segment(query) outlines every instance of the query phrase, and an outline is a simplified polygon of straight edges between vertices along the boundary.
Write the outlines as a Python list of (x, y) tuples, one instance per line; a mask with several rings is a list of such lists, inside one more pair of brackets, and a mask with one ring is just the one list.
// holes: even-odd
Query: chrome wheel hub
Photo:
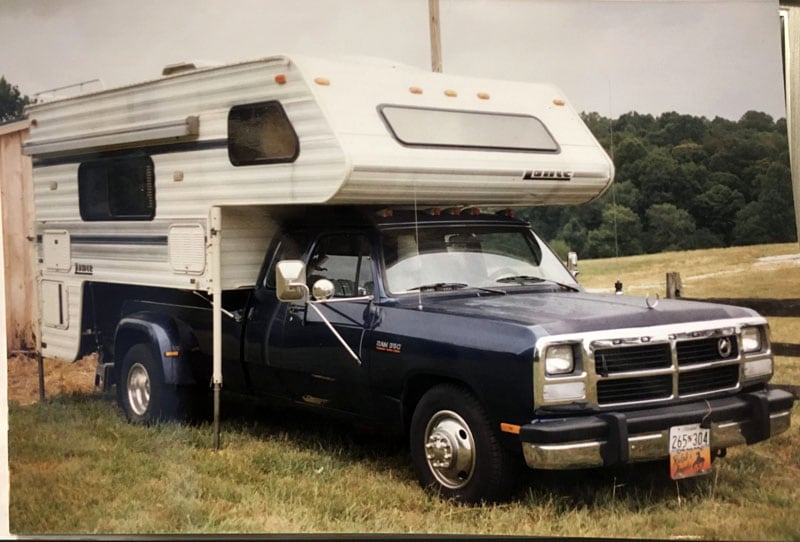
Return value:
[(133, 413), (138, 416), (144, 415), (149, 407), (151, 394), (149, 374), (146, 368), (140, 363), (134, 363), (128, 373), (126, 385), (128, 400), (130, 406)]
[(425, 435), (425, 454), (430, 469), (434, 476), (443, 486), (453, 489), (457, 489), (466, 485), (472, 478), (475, 467), (475, 448), (473, 436), (466, 422), (457, 413), (450, 411), (439, 411), (431, 418), (426, 428)]

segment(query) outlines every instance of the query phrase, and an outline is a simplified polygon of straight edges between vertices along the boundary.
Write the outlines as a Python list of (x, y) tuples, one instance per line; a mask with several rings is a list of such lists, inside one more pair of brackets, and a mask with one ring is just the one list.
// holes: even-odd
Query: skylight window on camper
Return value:
[(155, 214), (155, 187), (153, 162), (149, 156), (133, 156), (97, 160), (82, 163), (79, 167), (78, 176), (79, 202), (80, 213), (83, 220), (90, 221), (121, 220), (152, 220)]
[(392, 134), (402, 144), (410, 146), (458, 148), (534, 152), (559, 152), (559, 146), (545, 126), (540, 120), (532, 116), (524, 115), (424, 108), (384, 105), (379, 110)]
[(239, 166), (286, 162), (292, 162), (297, 158), (299, 151), (299, 142), (295, 131), (282, 106), (276, 101), (235, 106), (230, 110), (228, 118), (228, 151), (230, 162), (235, 166)]

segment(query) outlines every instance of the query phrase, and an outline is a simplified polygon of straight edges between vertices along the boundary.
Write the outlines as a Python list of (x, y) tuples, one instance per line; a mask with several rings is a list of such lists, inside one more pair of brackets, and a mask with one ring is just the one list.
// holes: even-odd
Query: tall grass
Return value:
[[(618, 468), (559, 472), (528, 472), (513, 500), (502, 505), (465, 507), (429, 496), (415, 482), (406, 445), (308, 414), (271, 411), (259, 404), (225, 397), (221, 450), (213, 451), (210, 426), (167, 423), (150, 427), (129, 426), (109, 395), (97, 394), (62, 395), (34, 405), (9, 404), (10, 527), (14, 534), (261, 533), (443, 533), (638, 538), (688, 537), (731, 540), (800, 539), (800, 404), (793, 409), (794, 424), (788, 432), (756, 445), (731, 449), (727, 457), (716, 461), (712, 474), (676, 482), (669, 479), (666, 464), (657, 463)], [(663, 280), (662, 269), (680, 271), (684, 277), (700, 273), (700, 267), (688, 272), (672, 264), (692, 261), (701, 254), (644, 257), (581, 263), (583, 283), (607, 283), (609, 277), (619, 277), (630, 286)], [(750, 259), (744, 270), (717, 276), (735, 280), (737, 295), (719, 294), (733, 283), (716, 284), (713, 277), (689, 282), (691, 288), (704, 288), (714, 296), (748, 296), (748, 284), (762, 288), (763, 271), (777, 272), (753, 265), (759, 253), (780, 254), (792, 247), (715, 250), (701, 274), (739, 268), (736, 262)], [(800, 385), (800, 358), (777, 358), (775, 382)], [(788, 342), (798, 342), (798, 318), (769, 319), (774, 332)], [(772, 278), (800, 285), (800, 266), (781, 268)], [(787, 284), (767, 293), (771, 296), (800, 297), (800, 287)]]
[(800, 466), (800, 436), (796, 427), (766, 443), (731, 450), (727, 458), (717, 461), (712, 475), (676, 482), (669, 479), (665, 463), (654, 463), (615, 469), (529, 473), (512, 501), (501, 505), (469, 507), (441, 501), (422, 492), (413, 476), (407, 450), (397, 443), (305, 414), (244, 411), (227, 401), (222, 449), (213, 452), (210, 426), (167, 423), (152, 427), (128, 426), (108, 395), (71, 395), (28, 406), (10, 405), (11, 531), (16, 534), (204, 533), (436, 533), (655, 538), (678, 536), (748, 540), (800, 538)]

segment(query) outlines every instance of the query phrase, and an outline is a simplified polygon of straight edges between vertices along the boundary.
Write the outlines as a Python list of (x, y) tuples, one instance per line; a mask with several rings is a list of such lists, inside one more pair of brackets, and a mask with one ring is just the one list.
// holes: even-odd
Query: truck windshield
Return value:
[(562, 284), (572, 288), (578, 287), (575, 280), (552, 251), (529, 230), (499, 226), (436, 225), (407, 228), (387, 229), (381, 232), (387, 289), (395, 294), (429, 290), (449, 290), (465, 288), (492, 288), (527, 285), (548, 282)]

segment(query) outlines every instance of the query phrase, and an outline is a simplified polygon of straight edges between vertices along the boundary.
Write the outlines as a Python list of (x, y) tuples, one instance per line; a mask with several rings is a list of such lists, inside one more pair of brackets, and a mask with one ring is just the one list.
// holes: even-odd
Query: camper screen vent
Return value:
[(276, 101), (235, 106), (230, 110), (228, 118), (228, 151), (230, 162), (235, 166), (291, 162), (295, 161), (299, 153), (299, 142), (295, 131), (282, 106)]
[(409, 146), (436, 147), (533, 152), (547, 152), (554, 153), (559, 151), (558, 145), (544, 124), (537, 118), (529, 115), (511, 114), (382, 105), (379, 110), (392, 135), (401, 143)]
[(80, 214), (84, 221), (120, 220), (153, 220), (155, 213), (155, 184), (153, 163), (150, 156), (135, 156), (108, 158), (81, 163), (78, 174)]

